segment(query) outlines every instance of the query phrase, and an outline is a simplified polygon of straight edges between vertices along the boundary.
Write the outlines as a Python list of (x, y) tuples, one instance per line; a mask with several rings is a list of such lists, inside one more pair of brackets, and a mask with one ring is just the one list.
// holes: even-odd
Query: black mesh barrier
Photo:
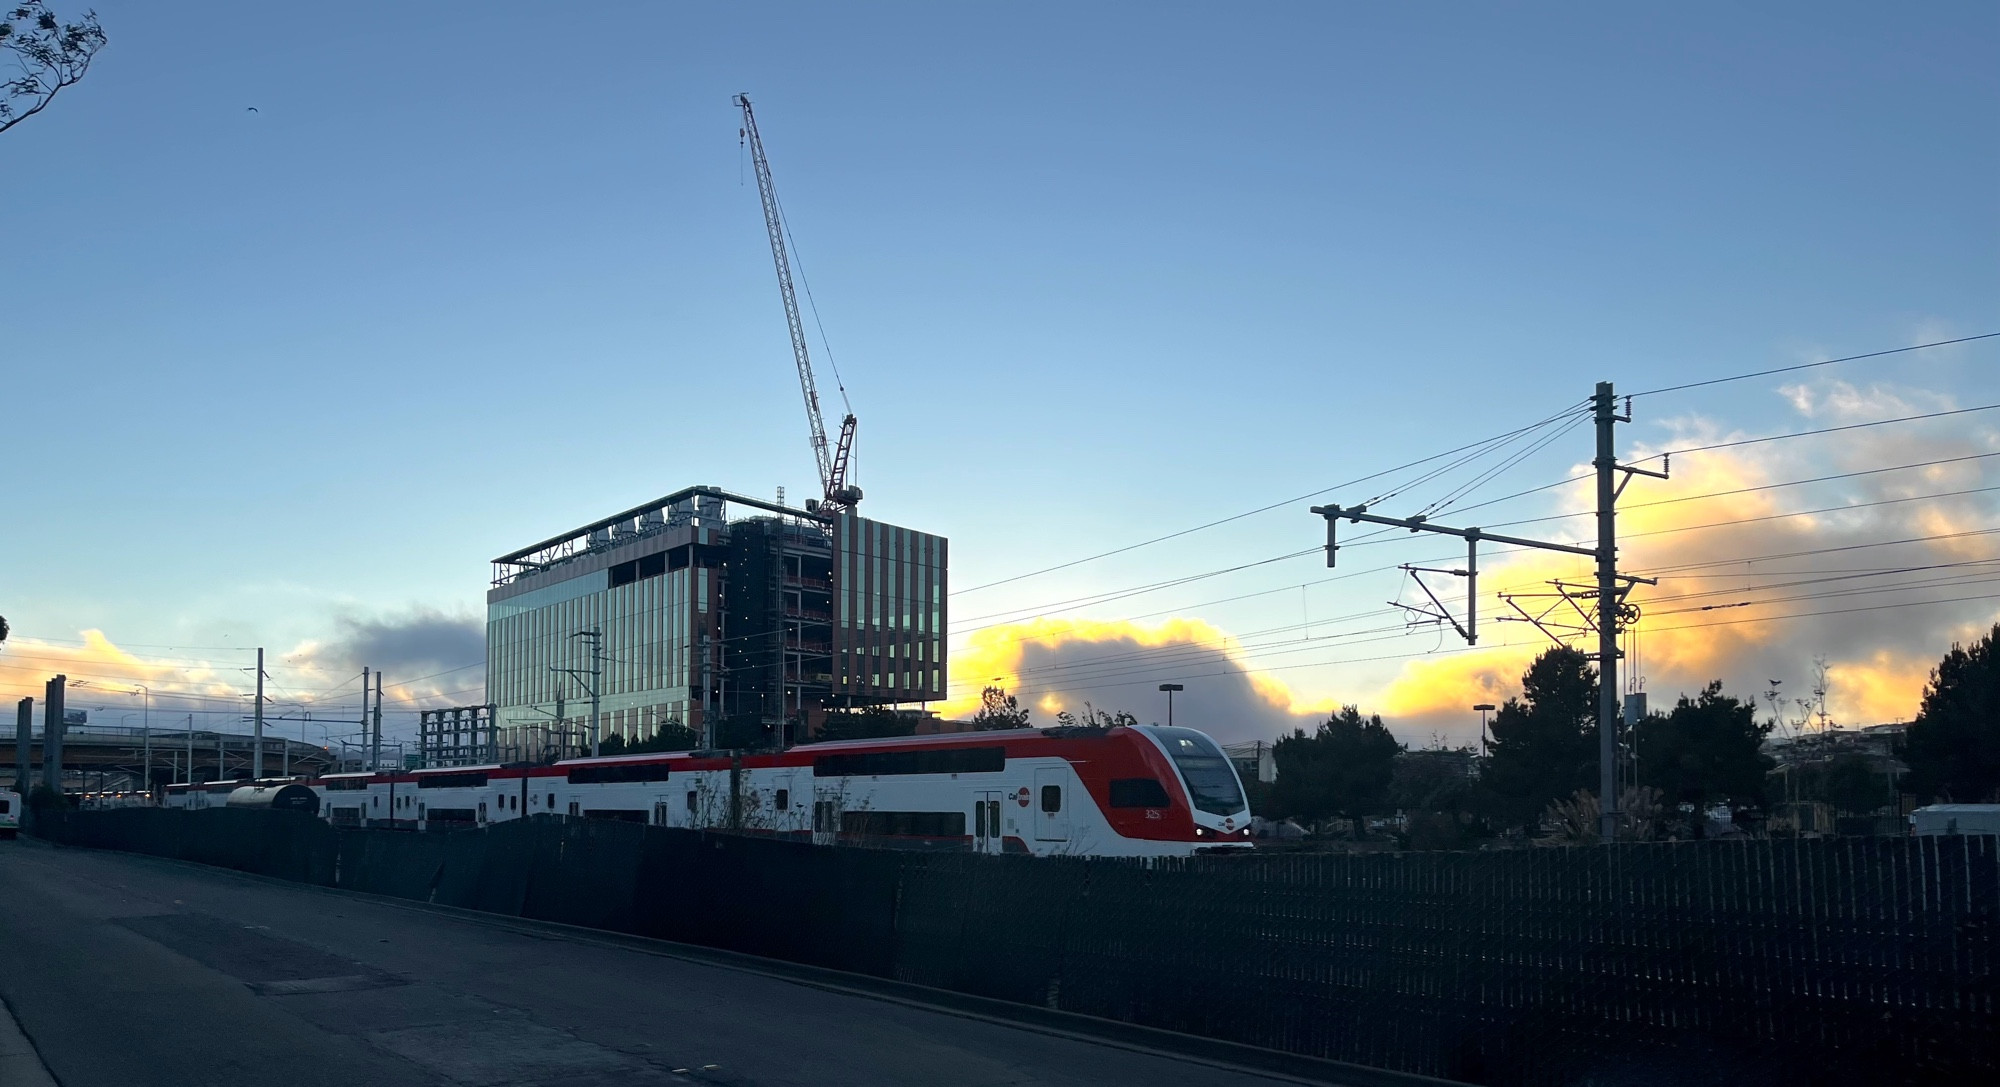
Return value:
[(128, 810), (42, 816), (34, 831), (59, 842), (174, 857), (307, 882), (723, 948), (1350, 1062), (1500, 1085), (1991, 1083), (2000, 1080), (2000, 991), (1993, 969), (2000, 924), (2000, 866), (1994, 837), (1846, 838), (1377, 855), (1257, 855), (1154, 861), (897, 852), (549, 817), (444, 833), (337, 829), (295, 812)]

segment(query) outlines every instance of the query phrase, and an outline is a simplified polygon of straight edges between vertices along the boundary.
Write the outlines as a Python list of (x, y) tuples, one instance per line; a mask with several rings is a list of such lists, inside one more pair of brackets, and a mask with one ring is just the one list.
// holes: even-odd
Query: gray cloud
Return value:
[(1166, 723), (1166, 695), (1157, 689), (1160, 683), (1180, 682), (1186, 689), (1174, 695), (1174, 724), (1198, 728), (1224, 743), (1272, 738), (1295, 727), (1310, 727), (1325, 715), (1293, 713), (1288, 704), (1262, 694), (1239, 664), (1220, 648), (1190, 643), (1148, 646), (1132, 638), (1095, 641), (1032, 642), (1023, 644), (1016, 693), (1024, 705), (1035, 706), (1035, 724), (1054, 725), (1053, 714), (1039, 706), (1046, 695), (1060, 699), (1064, 707), (1080, 710), (1086, 699), (1099, 710), (1130, 712), (1143, 723)]

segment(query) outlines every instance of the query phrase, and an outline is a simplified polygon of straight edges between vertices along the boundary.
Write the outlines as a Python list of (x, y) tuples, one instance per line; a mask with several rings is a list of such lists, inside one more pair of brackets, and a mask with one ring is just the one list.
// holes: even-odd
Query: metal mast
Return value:
[(850, 411), (842, 420), (837, 446), (830, 448), (822, 417), (807, 341), (797, 303), (781, 216), (770, 169), (747, 95), (737, 94), (733, 100), (744, 116), (742, 133), (750, 148), (771, 248), (809, 422), (811, 442), (824, 492), (816, 510), (828, 516), (851, 510), (862, 497), (860, 488), (849, 485), (846, 479), (857, 421)]

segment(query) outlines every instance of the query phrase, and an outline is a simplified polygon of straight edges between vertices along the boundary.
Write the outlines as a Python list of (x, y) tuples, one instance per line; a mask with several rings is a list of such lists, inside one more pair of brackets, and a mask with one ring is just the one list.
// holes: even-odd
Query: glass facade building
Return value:
[(949, 544), (945, 538), (848, 514), (833, 525), (835, 621), (832, 642), (833, 694), (848, 704), (942, 700), (945, 687), (946, 576)]
[[(845, 513), (830, 522), (793, 509), (697, 487), (498, 559), (488, 600), (487, 686), (501, 748), (506, 757), (532, 759), (586, 749), (591, 687), (598, 689), (603, 736), (645, 737), (667, 723), (685, 724), (713, 742), (713, 723), (726, 718), (753, 718), (796, 740), (809, 735), (828, 708), (941, 700), (945, 688), (946, 539)], [(748, 507), (752, 515), (730, 520), (728, 506)]]

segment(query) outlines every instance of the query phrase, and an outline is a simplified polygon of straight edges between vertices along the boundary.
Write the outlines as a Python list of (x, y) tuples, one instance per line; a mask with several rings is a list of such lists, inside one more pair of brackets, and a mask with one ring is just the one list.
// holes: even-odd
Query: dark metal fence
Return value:
[(122, 810), (44, 818), (39, 833), (72, 844), (158, 854), (311, 883), (639, 934), (851, 971), (1328, 1058), (1493, 1084), (2000, 1083), (2000, 1002), (1992, 972), (2000, 911), (2000, 869), (1993, 837), (1710, 842), (1478, 853), (1256, 856), (1157, 862), (974, 856), (848, 849), (594, 821), (527, 820), (447, 834), (338, 830), (312, 818), (277, 812)]

